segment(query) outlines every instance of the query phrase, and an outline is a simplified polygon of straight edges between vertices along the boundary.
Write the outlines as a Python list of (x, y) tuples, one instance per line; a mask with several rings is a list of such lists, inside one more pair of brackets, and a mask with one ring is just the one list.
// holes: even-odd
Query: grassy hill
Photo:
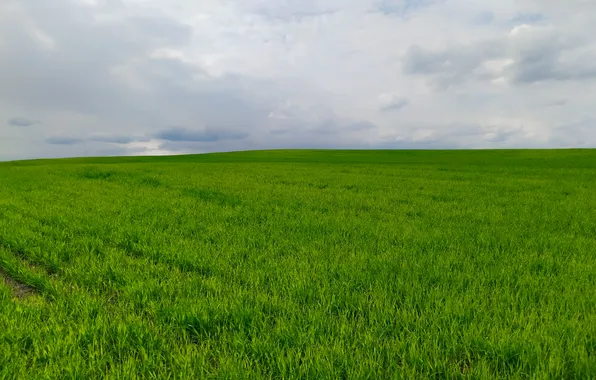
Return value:
[(517, 151), (261, 151), (166, 157), (86, 158), (0, 162), (0, 379), (119, 378), (247, 378), (482, 378), (594, 378), (596, 369), (596, 151), (592, 150)]

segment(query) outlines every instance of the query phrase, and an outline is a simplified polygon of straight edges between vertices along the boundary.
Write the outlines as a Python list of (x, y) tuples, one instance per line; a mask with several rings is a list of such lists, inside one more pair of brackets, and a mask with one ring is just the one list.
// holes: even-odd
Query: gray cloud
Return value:
[(135, 17), (130, 20), (131, 24), (135, 26), (138, 29), (139, 33), (146, 37), (150, 37), (156, 40), (165, 42), (170, 44), (179, 45), (187, 44), (190, 40), (192, 33), (192, 29), (187, 25), (181, 24), (168, 19), (154, 17), (152, 18), (147, 18)]
[(559, 99), (561, 100), (556, 100), (549, 102), (548, 101), (545, 105), (549, 107), (554, 107), (567, 105), (568, 101), (567, 99)]
[[(545, 45), (543, 48), (525, 52), (521, 54), (512, 66), (508, 70), (511, 80), (517, 84), (529, 84), (546, 81), (558, 81), (581, 80), (596, 78), (596, 65), (587, 65), (583, 61), (567, 62), (562, 59), (561, 52)], [(596, 58), (596, 53), (593, 57)]]
[(154, 137), (158, 139), (174, 142), (216, 142), (222, 140), (236, 140), (243, 139), (249, 136), (249, 134), (245, 132), (232, 131), (219, 128), (208, 128), (201, 130), (196, 130), (177, 127), (171, 127), (155, 134)]
[(100, 142), (118, 144), (127, 144), (135, 141), (139, 141), (139, 138), (136, 138), (124, 136), (116, 136), (118, 135), (111, 136), (107, 135), (109, 136), (95, 136), (90, 138), (89, 141)]
[(442, 89), (446, 89), (453, 85), (461, 84), (473, 79), (478, 79), (478, 74), (474, 72), (482, 62), (489, 60), (503, 57), (505, 53), (505, 45), (501, 40), (484, 41), (475, 45), (455, 45), (439, 50), (431, 50), (423, 48), (417, 45), (412, 46), (407, 52), (404, 58), (403, 72), (407, 74), (428, 76), (434, 85)]
[(395, 99), (392, 99), (389, 101), (382, 103), (379, 107), (381, 111), (393, 111), (400, 110), (405, 107), (409, 104), (408, 100), (404, 98), (399, 98)]
[[(350, 139), (349, 135), (358, 132), (370, 132), (378, 128), (375, 124), (366, 121), (348, 122), (332, 119), (328, 119), (317, 124), (306, 131), (319, 135), (318, 138), (322, 135), (341, 137), (346, 140)], [(295, 128), (293, 133), (300, 132), (301, 128)]]
[(533, 137), (527, 134), (522, 125), (466, 124), (451, 123), (451, 124), (420, 125), (406, 133), (394, 137), (395, 143), (401, 146), (411, 145), (420, 148), (437, 148), (442, 146), (451, 148), (492, 147), (511, 146), (509, 147), (532, 146), (539, 144)]
[(78, 138), (68, 137), (54, 136), (46, 139), (46, 143), (54, 145), (72, 145), (79, 144), (84, 142), (84, 140)]
[(559, 125), (553, 129), (552, 135), (550, 139), (551, 144), (558, 147), (593, 147), (593, 144), (590, 143), (590, 139), (586, 138), (588, 136), (592, 138), (596, 135), (596, 117), (583, 117), (572, 122)]
[(505, 70), (513, 83), (520, 84), (528, 84), (545, 81), (560, 81), (589, 79), (596, 76), (596, 47), (591, 50), (585, 50), (584, 38), (566, 34), (559, 30), (549, 27), (532, 27), (524, 26), (517, 29), (513, 35), (510, 45), (510, 57), (514, 62)]
[[(188, 28), (170, 18), (132, 18), (133, 22), (116, 19), (105, 22), (94, 21), (92, 11), (65, 0), (55, 0), (51, 5), (44, 2), (26, 1), (21, 3), (24, 11), (35, 18), (38, 27), (46, 33), (49, 39), (57, 41), (52, 49), (43, 48), (33, 34), (24, 30), (25, 26), (14, 19), (0, 27), (0, 35), (9, 37), (7, 45), (0, 55), (0, 98), (10, 103), (16, 102), (40, 109), (69, 111), (127, 123), (142, 123), (149, 126), (166, 123), (170, 117), (161, 111), (161, 107), (167, 108), (170, 112), (187, 113), (187, 118), (192, 118), (207, 110), (212, 114), (221, 112), (214, 110), (215, 102), (226, 103), (228, 99), (235, 100), (234, 92), (227, 92), (215, 99), (212, 88), (218, 88), (218, 83), (208, 83), (205, 87), (193, 80), (196, 75), (203, 73), (198, 67), (184, 62), (177, 58), (150, 58), (153, 51), (160, 46), (165, 37), (168, 46), (187, 43), (189, 38)], [(126, 9), (113, 2), (111, 6), (124, 13)], [(69, 17), (58, 17), (59, 14), (69, 14)], [(142, 87), (131, 86), (131, 81)], [(242, 115), (243, 110), (239, 109), (236, 114)], [(40, 17), (43, 13), (53, 17)], [(218, 79), (213, 82), (220, 82), (226, 79)]]
[(494, 13), (490, 11), (483, 11), (476, 14), (473, 17), (473, 22), (478, 24), (481, 25), (486, 25), (490, 24), (494, 21), (495, 17)]
[[(566, 34), (562, 31), (548, 27), (534, 27), (523, 25), (504, 38), (479, 41), (469, 45), (454, 45), (438, 50), (426, 49), (416, 45), (412, 46), (405, 56), (403, 70), (406, 74), (427, 76), (431, 82), (441, 89), (475, 80), (486, 81), (503, 77), (513, 84), (524, 85), (547, 81), (585, 80), (596, 77), (596, 47), (590, 50), (585, 50), (584, 40)], [(494, 60), (503, 60), (502, 67), (491, 70), (484, 66)]]
[[(54, 47), (45, 47), (35, 35), (24, 30), (27, 26), (17, 20), (9, 20), (8, 24), (4, 23), (1, 34), (10, 37), (0, 56), (0, 80), (3, 84), (0, 88), (0, 98), (10, 103), (16, 102), (40, 109), (57, 109), (95, 115), (110, 115), (114, 117), (135, 117), (144, 108), (129, 97), (126, 84), (119, 81), (110, 72), (115, 65), (123, 64), (131, 57), (148, 51), (149, 41), (136, 40), (126, 26), (117, 23), (113, 25), (93, 22), (90, 18), (92, 15), (64, 1), (58, 0), (51, 3), (26, 1), (20, 4), (31, 17), (47, 13), (48, 17), (35, 17), (38, 28), (45, 31), (47, 41), (56, 41), (48, 44)], [(57, 14), (70, 14), (70, 17), (56, 17)]]
[(358, 122), (347, 124), (343, 129), (343, 130), (350, 131), (363, 131), (372, 130), (376, 128), (379, 128), (374, 124), (369, 122), (363, 121), (359, 122)]
[(35, 124), (39, 124), (40, 122), (36, 120), (31, 119), (22, 117), (13, 117), (8, 120), (8, 125), (18, 127), (27, 127), (31, 126)]

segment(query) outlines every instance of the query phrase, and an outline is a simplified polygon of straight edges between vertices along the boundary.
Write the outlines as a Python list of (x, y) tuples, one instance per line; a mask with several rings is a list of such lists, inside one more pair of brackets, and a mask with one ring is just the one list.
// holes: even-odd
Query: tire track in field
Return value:
[[(69, 302), (70, 299), (79, 306), (81, 297), (96, 305), (101, 305), (101, 309), (110, 314), (116, 314), (121, 311), (123, 305), (118, 301), (121, 290), (99, 286), (94, 288), (98, 293), (94, 293), (81, 284), (62, 278), (60, 271), (51, 274), (43, 267), (32, 264), (18, 252), (11, 251), (0, 243), (0, 283), (4, 282), (10, 289), (14, 300), (23, 301), (40, 295), (45, 301), (54, 301), (59, 298), (63, 301)], [(142, 315), (130, 309), (128, 313), (142, 318)]]
[[(126, 282), (113, 281), (121, 272), (117, 269), (102, 266), (99, 271), (86, 279), (77, 279), (67, 270), (78, 267), (79, 260), (98, 260), (110, 250), (117, 256), (121, 255), (129, 263), (136, 263), (135, 266), (151, 266), (157, 272), (186, 273), (205, 280), (216, 275), (213, 269), (206, 265), (177, 255), (171, 256), (152, 250), (142, 238), (124, 236), (122, 240), (112, 240), (107, 236), (100, 237), (93, 252), (81, 252), (81, 256), (62, 255), (57, 252), (42, 252), (53, 247), (59, 248), (61, 242), (67, 243), (58, 231), (70, 228), (49, 218), (42, 218), (30, 212), (20, 211), (21, 216), (25, 217), (29, 233), (22, 237), (0, 236), (0, 252), (3, 251), (4, 257), (0, 256), (0, 281), (8, 284), (15, 302), (26, 302), (28, 298), (38, 297), (45, 302), (57, 301), (75, 305), (89, 304), (102, 310), (102, 314), (123, 315), (123, 309), (129, 318), (146, 321), (149, 325), (163, 319), (147, 311), (143, 302), (130, 296), (135, 291), (126, 288)], [(188, 332), (188, 320), (177, 322), (177, 339), (188, 340), (188, 334), (193, 335), (194, 331)], [(71, 242), (71, 248), (88, 249), (75, 242)], [(213, 198), (209, 201), (226, 203), (229, 199)], [(7, 235), (11, 231), (3, 230)], [(52, 229), (43, 228), (49, 225)], [(197, 328), (204, 325), (194, 325)]]
[[(55, 263), (46, 263), (39, 259), (31, 258), (28, 252), (23, 249), (6, 244), (5, 240), (0, 235), (0, 278), (3, 278), (6, 284), (11, 287), (13, 294), (17, 295), (22, 294), (24, 298), (16, 297), (18, 299), (23, 299), (37, 294), (50, 301), (55, 299), (59, 296), (67, 296), (72, 293), (77, 292), (82, 293), (91, 298), (97, 298), (80, 284), (63, 277), (63, 270), (59, 264)], [(108, 302), (118, 297), (118, 290), (104, 288), (99, 286), (95, 288), (104, 298)]]
[(51, 283), (52, 276), (42, 267), (35, 265), (19, 252), (12, 250), (0, 241), (0, 279), (10, 288), (14, 298), (22, 300), (36, 295), (40, 295), (48, 299), (53, 299), (56, 295), (55, 290)]
[[(7, 274), (2, 277), (8, 277), (11, 284), (18, 287), (28, 286), (40, 293), (48, 292), (53, 293), (51, 283), (56, 287), (70, 289), (74, 287), (81, 288), (89, 293), (96, 291), (101, 294), (109, 301), (118, 300), (121, 289), (105, 281), (110, 279), (114, 273), (109, 271), (100, 275), (91, 290), (88, 284), (61, 279), (64, 265), (73, 265), (73, 262), (46, 262), (43, 258), (33, 257), (31, 252), (7, 240), (0, 236), (0, 251), (4, 249), (5, 257), (0, 256), (0, 268)], [(198, 264), (189, 259), (180, 261), (157, 253), (148, 252), (141, 246), (137, 247), (128, 240), (117, 242), (104, 240), (102, 248), (106, 250), (112, 249), (135, 262), (141, 262), (145, 265), (148, 263), (155, 267), (161, 266), (182, 273), (193, 273), (205, 278), (213, 277), (214, 273), (210, 268)], [(44, 231), (38, 231), (39, 238), (50, 239), (58, 241), (60, 240)], [(73, 261), (77, 261), (76, 256)]]
[(32, 296), (38, 293), (38, 290), (25, 282), (18, 279), (10, 274), (1, 267), (0, 268), (0, 278), (5, 285), (11, 289), (11, 292), (14, 298), (21, 300)]

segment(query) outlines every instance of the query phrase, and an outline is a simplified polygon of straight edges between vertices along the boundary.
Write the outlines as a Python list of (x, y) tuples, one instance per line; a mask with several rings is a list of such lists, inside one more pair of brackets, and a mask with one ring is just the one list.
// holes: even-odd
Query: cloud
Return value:
[(407, 99), (396, 94), (388, 93), (384, 93), (379, 96), (379, 109), (382, 111), (400, 110), (401, 109), (408, 105), (409, 101)]
[(460, 85), (483, 76), (490, 78), (495, 76), (489, 69), (480, 74), (478, 71), (483, 63), (503, 59), (505, 54), (505, 46), (502, 40), (491, 40), (469, 45), (452, 45), (436, 50), (426, 49), (414, 44), (405, 55), (403, 68), (404, 74), (428, 76), (430, 82), (438, 88), (445, 89), (455, 85)]
[(436, 50), (425, 49), (415, 45), (408, 50), (404, 62), (404, 72), (407, 74), (428, 76), (430, 82), (443, 89), (476, 80), (490, 81), (501, 79), (517, 85), (524, 85), (546, 81), (559, 81), (591, 79), (596, 77), (596, 45), (587, 47), (581, 39), (576, 36), (567, 34), (550, 26), (533, 26), (525, 24), (514, 27), (507, 35), (499, 39), (480, 40), (468, 45), (452, 45)]
[(402, 146), (410, 144), (419, 148), (438, 148), (445, 146), (452, 148), (496, 148), (505, 144), (511, 147), (534, 147), (545, 143), (548, 139), (533, 133), (524, 126), (522, 121), (510, 120), (496, 120), (491, 123), (483, 124), (462, 124), (452, 123), (448, 124), (420, 125), (406, 133), (394, 137), (396, 143)]
[(40, 123), (39, 121), (30, 119), (29, 118), (19, 117), (13, 117), (8, 120), (8, 125), (18, 127), (27, 127)]
[(200, 130), (196, 130), (177, 127), (173, 127), (160, 131), (154, 135), (155, 138), (167, 141), (178, 142), (182, 141), (189, 142), (216, 142), (222, 140), (235, 140), (247, 138), (249, 133), (232, 131), (217, 128), (207, 128)]
[(327, 135), (346, 138), (350, 135), (357, 132), (370, 132), (378, 128), (375, 124), (365, 121), (351, 122), (343, 122), (331, 119), (321, 122), (321, 123), (306, 131), (320, 135)]
[(138, 30), (138, 32), (157, 41), (163, 42), (172, 45), (185, 45), (189, 43), (192, 36), (192, 28), (187, 25), (159, 17), (152, 17), (148, 18), (144, 17), (133, 17), (130, 21)]
[(541, 21), (544, 21), (545, 18), (543, 14), (538, 12), (530, 12), (526, 13), (520, 13), (516, 15), (512, 18), (510, 22), (515, 25), (524, 24), (532, 24), (537, 23)]
[(376, 9), (385, 15), (397, 16), (404, 17), (410, 16), (410, 14), (414, 12), (419, 11), (434, 4), (436, 4), (441, 0), (405, 0), (401, 1), (387, 0), (380, 0), (375, 2), (377, 3)]
[(551, 27), (534, 27), (527, 25), (523, 25), (511, 30), (511, 57), (512, 61), (506, 71), (514, 83), (521, 84), (529, 84), (544, 81), (584, 80), (596, 77), (596, 64), (590, 61), (596, 58), (596, 46), (586, 49), (579, 37), (566, 35)]
[(54, 137), (50, 137), (45, 140), (47, 144), (60, 145), (70, 145), (79, 144), (84, 142), (84, 140), (76, 138), (71, 137), (67, 137), (55, 136)]
[(581, 117), (569, 123), (559, 125), (554, 129), (550, 139), (550, 143), (558, 147), (568, 148), (571, 147), (587, 148), (592, 146), (588, 140), (587, 142), (584, 136), (592, 134), (596, 127), (596, 117)]
[[(476, 147), (559, 146), (556, 139), (596, 146), (596, 134), (587, 122), (573, 130), (574, 137), (564, 138), (561, 127), (596, 117), (592, 88), (596, 79), (596, 27), (593, 22), (596, 2), (577, 0), (466, 1), (312, 0), (282, 2), (270, 0), (242, 0), (193, 2), (185, 0), (113, 0), (103, 1), (61, 0), (3, 0), (0, 5), (0, 117), (8, 122), (0, 129), (1, 159), (37, 156), (94, 155), (103, 152), (139, 154), (289, 147)], [(35, 128), (19, 128), (38, 119), (44, 121)], [(50, 141), (71, 141), (68, 145)]]
[(362, 122), (357, 122), (346, 125), (343, 129), (349, 131), (365, 131), (372, 130), (378, 128), (377, 126), (369, 122), (361, 121)]
[(486, 25), (490, 24), (494, 21), (495, 17), (494, 13), (490, 11), (481, 11), (473, 16), (473, 22), (480, 25)]
[(545, 105), (549, 107), (563, 106), (567, 104), (569, 100), (565, 99), (558, 99), (560, 100), (556, 100), (548, 102)]
[(108, 143), (117, 144), (129, 144), (129, 143), (137, 141), (138, 139), (136, 138), (125, 136), (112, 135), (114, 136), (107, 135), (103, 135), (105, 136), (94, 136), (89, 139), (89, 141)]

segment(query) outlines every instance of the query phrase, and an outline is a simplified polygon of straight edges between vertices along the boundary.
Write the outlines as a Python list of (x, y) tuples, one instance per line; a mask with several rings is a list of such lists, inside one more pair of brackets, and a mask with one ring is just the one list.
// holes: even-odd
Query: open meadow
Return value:
[(428, 151), (320, 151), (261, 151), (165, 157), (128, 157), (0, 162), (0, 379), (179, 379), (202, 378), (243, 379), (451, 379), (463, 378), (596, 379), (596, 150)]

